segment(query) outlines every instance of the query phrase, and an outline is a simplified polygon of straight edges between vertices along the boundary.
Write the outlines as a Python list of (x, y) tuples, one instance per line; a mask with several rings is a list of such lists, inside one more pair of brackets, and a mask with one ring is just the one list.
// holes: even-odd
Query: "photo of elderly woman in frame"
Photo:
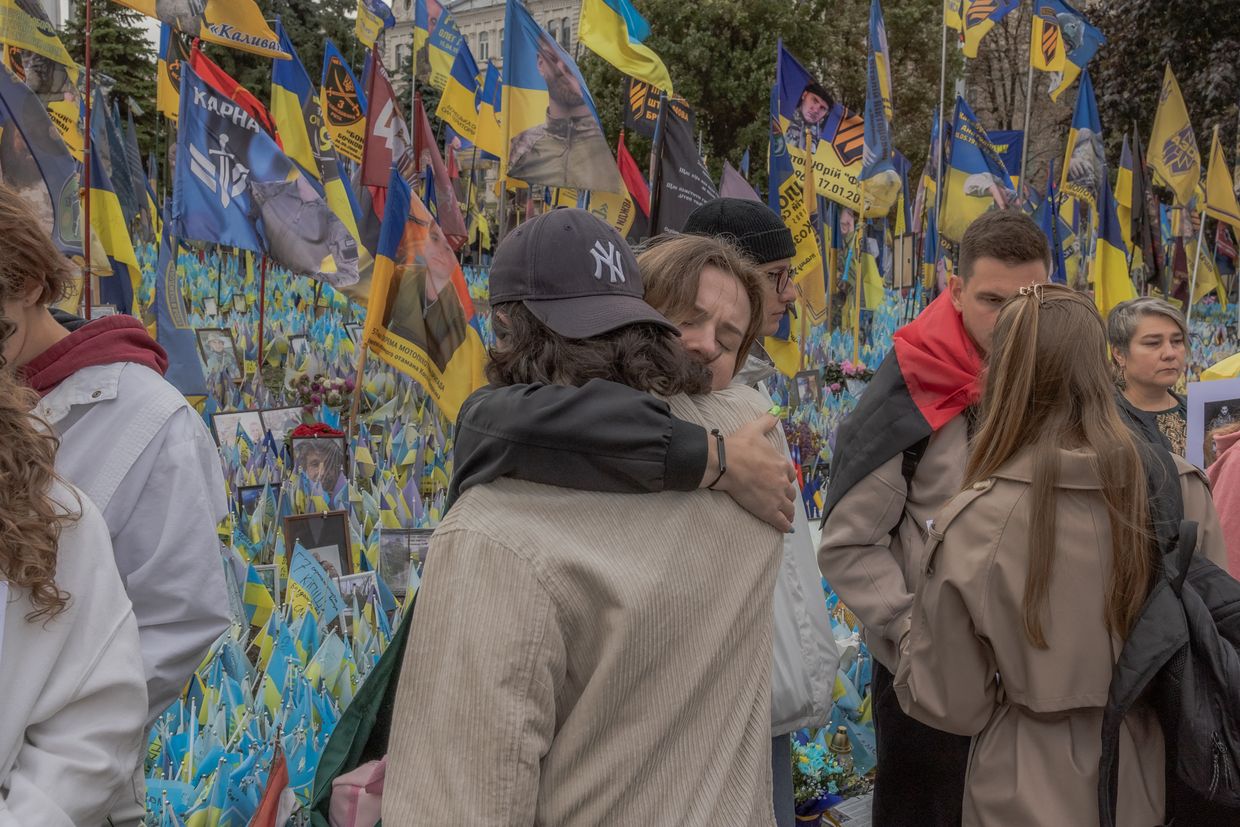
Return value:
[(291, 449), (295, 472), (305, 472), (309, 480), (325, 489), (333, 489), (341, 477), (347, 475), (347, 448), (344, 436), (294, 436), (291, 440)]

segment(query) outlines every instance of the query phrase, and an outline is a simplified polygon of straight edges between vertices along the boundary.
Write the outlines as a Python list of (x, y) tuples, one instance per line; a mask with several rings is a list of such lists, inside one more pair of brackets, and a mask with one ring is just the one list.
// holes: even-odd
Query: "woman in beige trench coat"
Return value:
[[(964, 801), (965, 827), (1097, 826), (1097, 789), (1101, 723), (1114, 661), (1148, 591), (1154, 568), (1145, 472), (1136, 443), (1120, 419), (1113, 398), (1102, 322), (1089, 298), (1062, 286), (1029, 287), (1002, 310), (995, 332), (981, 422), (968, 463), (965, 487), (933, 521), (894, 685), (907, 713), (936, 728), (973, 737)], [(1164, 823), (1164, 737), (1151, 709), (1139, 708), (1128, 715), (1121, 738), (1117, 822), (1128, 827), (1148, 827)], [(1222, 565), (1226, 552), (1204, 475), (1178, 458), (1186, 518), (1201, 523), (1199, 551)]]

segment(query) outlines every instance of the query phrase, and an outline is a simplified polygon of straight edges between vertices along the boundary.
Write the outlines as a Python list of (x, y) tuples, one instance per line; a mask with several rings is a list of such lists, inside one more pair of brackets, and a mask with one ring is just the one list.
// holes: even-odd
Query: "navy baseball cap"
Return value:
[(490, 270), (490, 305), (520, 301), (547, 327), (567, 339), (587, 339), (635, 323), (654, 323), (679, 336), (678, 328), (643, 300), (644, 290), (636, 258), (620, 234), (612, 227), (589, 212), (581, 209), (557, 209), (521, 224), (503, 239), (495, 251)]

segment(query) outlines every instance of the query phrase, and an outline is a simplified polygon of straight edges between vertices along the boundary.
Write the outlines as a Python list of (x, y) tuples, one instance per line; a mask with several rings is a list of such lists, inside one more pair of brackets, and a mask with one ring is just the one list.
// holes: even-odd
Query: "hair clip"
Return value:
[(1035, 298), (1039, 305), (1045, 304), (1044, 289), (1045, 284), (1038, 283), (1019, 288), (1019, 294), (1026, 297), (1031, 296)]

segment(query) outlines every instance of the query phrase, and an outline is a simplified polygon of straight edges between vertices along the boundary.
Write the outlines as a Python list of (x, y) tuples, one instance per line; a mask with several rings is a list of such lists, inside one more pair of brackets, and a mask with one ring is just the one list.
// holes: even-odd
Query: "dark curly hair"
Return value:
[(488, 381), (500, 386), (534, 383), (580, 386), (593, 379), (613, 381), (641, 391), (664, 395), (709, 393), (711, 386), (711, 373), (675, 341), (674, 334), (654, 324), (642, 323), (628, 325), (611, 332), (587, 339), (570, 339), (560, 336), (542, 323), (520, 301), (495, 304), (492, 317), (496, 343), (489, 351), (490, 360), (486, 368)]

